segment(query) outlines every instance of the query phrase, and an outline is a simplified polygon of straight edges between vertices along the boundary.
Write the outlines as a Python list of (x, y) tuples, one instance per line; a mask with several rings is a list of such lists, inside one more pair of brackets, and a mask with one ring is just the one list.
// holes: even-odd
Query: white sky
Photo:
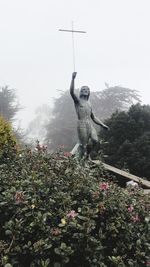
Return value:
[(71, 21), (74, 20), (74, 27), (78, 30), (85, 30), (88, 34), (76, 34), (75, 38), (76, 58), (76, 70), (78, 73), (76, 84), (77, 88), (86, 83), (93, 90), (104, 89), (104, 81), (111, 85), (120, 85), (139, 90), (142, 96), (143, 103), (150, 104), (150, 14), (150, 0), (43, 0), (0, 0), (0, 86), (7, 85), (16, 89), (21, 104), (26, 107), (21, 113), (23, 127), (32, 119), (34, 109), (42, 103), (52, 103), (52, 98), (59, 94), (57, 89), (66, 90), (69, 88), (72, 70), (72, 49), (71, 34), (57, 31), (60, 28), (71, 28)]

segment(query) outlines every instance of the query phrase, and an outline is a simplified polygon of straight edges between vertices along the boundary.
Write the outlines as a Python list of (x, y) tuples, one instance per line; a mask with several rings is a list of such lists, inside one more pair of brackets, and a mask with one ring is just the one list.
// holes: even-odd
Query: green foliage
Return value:
[[(21, 108), (21, 107), (18, 102), (16, 94), (16, 91), (13, 89), (9, 89), (9, 87), (7, 86), (3, 87), (0, 87), (0, 116), (4, 117), (6, 120), (12, 123), (13, 122), (16, 120), (15, 116), (16, 116), (18, 112)], [(19, 142), (23, 141), (23, 137), (24, 137), (23, 131), (19, 128), (17, 129), (13, 129), (15, 136), (17, 136), (17, 140), (21, 141)]]
[(9, 121), (13, 121), (16, 114), (20, 109), (17, 99), (16, 94), (14, 89), (9, 89), (8, 86), (4, 86), (6, 87), (0, 87), (0, 115), (2, 115), (5, 119)]
[(12, 156), (14, 152), (14, 146), (16, 143), (16, 139), (13, 133), (11, 125), (7, 121), (6, 122), (4, 118), (0, 116), (0, 162), (2, 162), (6, 158)]
[(135, 174), (143, 177), (150, 178), (150, 164), (149, 160), (150, 156), (150, 105), (143, 105), (138, 104), (131, 106), (128, 112), (117, 112), (112, 115), (110, 119), (106, 120), (110, 128), (110, 132), (104, 132), (103, 135), (104, 140), (108, 142), (107, 146), (104, 149), (104, 154), (107, 154), (108, 156), (106, 160), (109, 164), (115, 165), (121, 168), (125, 167)]
[(150, 227), (149, 205), (150, 195), (144, 195), (141, 189), (130, 190), (132, 189), (125, 190), (120, 188), (112, 182), (102, 166), (96, 166), (89, 162), (79, 162), (68, 153), (62, 151), (55, 154), (48, 154), (45, 148), (37, 144), (37, 151), (32, 152), (28, 149), (21, 152), (15, 157), (14, 161), (8, 162), (0, 166), (0, 231), (1, 235), (0, 239), (0, 265), (3, 266), (23, 267), (27, 266), (34, 267), (38, 266), (49, 267), (109, 267), (120, 266), (124, 267), (128, 266), (145, 267), (146, 263), (149, 259), (150, 251), (150, 237), (149, 233)]
[[(59, 144), (63, 143), (68, 150), (72, 150), (72, 149), (77, 142), (77, 125), (76, 120), (77, 122), (77, 117), (75, 113), (75, 107), (69, 92), (63, 93), (59, 98), (55, 100), (55, 103), (53, 111), (53, 117), (50, 121), (47, 126), (46, 142), (49, 143), (49, 148), (55, 151)], [(96, 116), (101, 119), (108, 118), (111, 114), (117, 110), (127, 110), (129, 106), (136, 102), (140, 102), (139, 96), (136, 90), (132, 90), (127, 88), (125, 88), (118, 86), (110, 87), (101, 91), (91, 92), (90, 97), (90, 101), (92, 105), (93, 110)], [(77, 95), (79, 93), (76, 91)]]

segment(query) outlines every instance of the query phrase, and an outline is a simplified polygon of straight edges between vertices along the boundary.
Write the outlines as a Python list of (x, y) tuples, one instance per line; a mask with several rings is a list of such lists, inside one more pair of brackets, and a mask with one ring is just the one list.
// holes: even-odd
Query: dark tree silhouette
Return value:
[(103, 132), (102, 135), (107, 144), (103, 149), (104, 154), (107, 154), (106, 162), (110, 164), (114, 165), (120, 168), (127, 168), (133, 173), (140, 176), (150, 178), (150, 160), (149, 162), (150, 156), (150, 105), (143, 105), (137, 104), (130, 107), (129, 111), (125, 112), (116, 112), (107, 120), (107, 124), (111, 127), (109, 132)]

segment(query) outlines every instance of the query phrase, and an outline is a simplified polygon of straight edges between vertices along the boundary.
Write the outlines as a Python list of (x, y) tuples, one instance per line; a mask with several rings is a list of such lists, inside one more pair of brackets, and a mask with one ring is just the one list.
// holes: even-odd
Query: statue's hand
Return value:
[(106, 125), (105, 125), (102, 127), (106, 130), (110, 130), (110, 128)]
[(72, 79), (75, 79), (77, 74), (77, 72), (73, 72), (72, 75)]

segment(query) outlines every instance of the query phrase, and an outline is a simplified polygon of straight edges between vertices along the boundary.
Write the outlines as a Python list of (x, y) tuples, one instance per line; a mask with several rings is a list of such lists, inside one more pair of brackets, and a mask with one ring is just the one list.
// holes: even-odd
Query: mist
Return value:
[(59, 90), (65, 91), (69, 89), (70, 82), (73, 69), (72, 54), (72, 45), (71, 34), (63, 32), (58, 32), (60, 28), (71, 29), (71, 21), (74, 21), (74, 28), (77, 30), (85, 30), (87, 33), (83, 35), (75, 35), (75, 59), (77, 75), (76, 86), (78, 88), (85, 84), (89, 86), (92, 92), (104, 89), (106, 81), (110, 86), (119, 85), (138, 90), (142, 97), (142, 104), (150, 104), (150, 78), (149, 74), (150, 64), (150, 55), (149, 50), (150, 44), (149, 29), (150, 21), (149, 12), (150, 4), (148, 0), (141, 1), (141, 0), (124, 1), (116, 0), (111, 1), (107, 0), (103, 1), (95, 0), (96, 1), (48, 0), (28, 0), (24, 1), (16, 0), (2, 0), (0, 3), (0, 36), (1, 40), (0, 59), (0, 86), (8, 85), (16, 90), (19, 102), (23, 109), (19, 111), (17, 118), (19, 125), (25, 130), (36, 115), (36, 108), (44, 104), (53, 107), (53, 100), (59, 96)]

